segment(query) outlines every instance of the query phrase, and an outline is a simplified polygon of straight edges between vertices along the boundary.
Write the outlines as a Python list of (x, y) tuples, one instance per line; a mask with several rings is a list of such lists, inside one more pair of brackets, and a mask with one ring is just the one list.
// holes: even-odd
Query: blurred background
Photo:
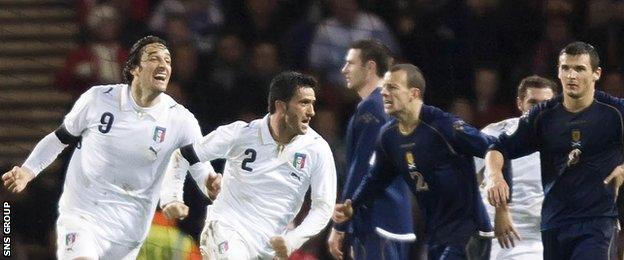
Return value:
[[(573, 40), (587, 41), (596, 47), (602, 60), (603, 75), (597, 87), (621, 98), (624, 94), (624, 0), (352, 0), (75, 0), (0, 0), (0, 167), (2, 173), (22, 163), (37, 141), (60, 125), (63, 116), (82, 92), (96, 84), (121, 83), (122, 69), (132, 43), (148, 34), (157, 35), (167, 40), (173, 56), (173, 73), (167, 92), (196, 115), (205, 134), (217, 126), (237, 120), (250, 120), (267, 114), (266, 94), (270, 79), (279, 72), (288, 69), (311, 73), (321, 81), (321, 87), (317, 94), (318, 104), (313, 126), (331, 144), (337, 164), (340, 185), (344, 178), (344, 133), (350, 113), (359, 100), (355, 94), (347, 91), (340, 71), (349, 43), (366, 38), (376, 38), (389, 46), (398, 62), (413, 63), (422, 69), (428, 85), (425, 102), (455, 113), (478, 127), (519, 114), (514, 105), (515, 92), (520, 79), (535, 74), (556, 80), (556, 63), (559, 50)], [(53, 259), (55, 250), (54, 228), (66, 161), (72, 151), (65, 151), (58, 160), (34, 181), (23, 194), (13, 195), (0, 187), (0, 199), (11, 202), (13, 255), (19, 259)], [(196, 246), (208, 202), (187, 179), (185, 197), (192, 214), (180, 223), (168, 221), (158, 213), (139, 259), (196, 259), (200, 257)], [(324, 233), (309, 241), (292, 259), (327, 259)]]

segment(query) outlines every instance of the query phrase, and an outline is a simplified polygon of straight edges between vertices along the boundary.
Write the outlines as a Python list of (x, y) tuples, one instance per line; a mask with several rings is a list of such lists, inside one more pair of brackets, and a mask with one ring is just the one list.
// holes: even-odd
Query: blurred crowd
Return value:
[[(122, 70), (131, 44), (148, 33), (167, 39), (173, 58), (173, 73), (167, 92), (196, 116), (205, 134), (222, 124), (261, 117), (267, 113), (267, 90), (271, 77), (286, 69), (312, 73), (321, 83), (313, 126), (330, 144), (334, 150), (339, 174), (344, 174), (344, 131), (349, 114), (358, 101), (356, 94), (346, 91), (344, 79), (340, 72), (350, 42), (366, 38), (376, 38), (390, 47), (397, 62), (409, 62), (421, 67), (427, 82), (427, 94), (425, 102), (455, 113), (478, 127), (519, 114), (514, 105), (515, 91), (520, 78), (535, 74), (556, 80), (556, 66), (559, 49), (574, 40), (583, 40), (596, 46), (602, 60), (603, 75), (597, 87), (617, 96), (624, 97), (624, 0), (369, 0), (76, 0), (77, 22), (80, 26), (79, 46), (68, 55), (65, 65), (57, 74), (56, 87), (77, 97), (92, 85), (122, 82)], [(180, 227), (197, 239), (204, 216), (193, 214)], [(199, 198), (199, 191), (188, 192), (190, 206), (201, 208), (208, 202)], [(324, 248), (324, 238), (320, 238), (308, 251), (320, 257)]]

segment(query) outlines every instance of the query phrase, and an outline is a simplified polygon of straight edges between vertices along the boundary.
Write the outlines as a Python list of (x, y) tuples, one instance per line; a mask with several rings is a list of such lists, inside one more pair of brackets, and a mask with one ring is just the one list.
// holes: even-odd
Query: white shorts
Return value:
[(257, 252), (248, 246), (247, 242), (243, 238), (234, 228), (222, 222), (215, 220), (207, 221), (202, 231), (200, 241), (200, 250), (204, 260), (228, 260), (251, 259), (257, 259)]
[(141, 246), (134, 247), (130, 247), (112, 242), (99, 236), (93, 229), (93, 224), (82, 217), (69, 215), (61, 215), (57, 221), (56, 227), (57, 239), (57, 258), (61, 260), (68, 259), (74, 259), (80, 257), (92, 259), (121, 259), (125, 260), (136, 259)]

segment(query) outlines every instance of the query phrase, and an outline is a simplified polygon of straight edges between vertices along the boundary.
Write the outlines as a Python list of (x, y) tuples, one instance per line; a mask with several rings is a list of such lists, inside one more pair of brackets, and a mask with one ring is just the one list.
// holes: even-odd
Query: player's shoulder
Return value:
[(118, 99), (120, 96), (121, 91), (128, 85), (125, 84), (112, 84), (108, 85), (97, 85), (90, 88), (84, 93), (83, 92), (83, 96), (88, 96), (92, 98), (105, 99)]
[(420, 120), (426, 124), (433, 127), (438, 128), (443, 127), (446, 125), (452, 125), (461, 120), (456, 116), (450, 113), (444, 111), (434, 106), (424, 105), (424, 103), (421, 109)]
[(518, 117), (514, 117), (490, 124), (483, 128), (481, 131), (486, 134), (492, 136), (497, 136), (503, 133), (505, 133), (509, 134), (513, 132), (517, 129), (518, 125), (519, 119)]
[(609, 106), (613, 106), (623, 111), (624, 107), (624, 99), (612, 96), (605, 92), (596, 90), (594, 95), (594, 99), (598, 102)]
[(301, 141), (312, 150), (319, 150), (317, 149), (326, 150), (331, 150), (331, 149), (328, 142), (317, 132), (313, 129), (312, 128), (308, 128), (305, 134), (302, 136)]

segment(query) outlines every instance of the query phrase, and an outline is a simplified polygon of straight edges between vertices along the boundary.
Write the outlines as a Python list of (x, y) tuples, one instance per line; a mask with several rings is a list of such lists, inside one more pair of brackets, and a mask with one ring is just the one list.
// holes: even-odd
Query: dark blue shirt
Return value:
[[(384, 112), (381, 92), (379, 87), (359, 103), (354, 114), (350, 119), (347, 131), (347, 178), (340, 197), (340, 201), (350, 198), (370, 168), (370, 160), (374, 150), (374, 144), (380, 129), (386, 122), (388, 117)], [(374, 199), (373, 205), (357, 215), (352, 222), (353, 232), (357, 235), (366, 235), (373, 231), (373, 227), (379, 227), (387, 231), (397, 234), (413, 233), (410, 193), (406, 184), (398, 178)], [(335, 225), (336, 230), (347, 231), (347, 225)]]
[[(606, 217), (613, 218), (617, 217), (616, 199), (613, 187), (604, 185), (603, 181), (623, 160), (624, 139), (622, 112), (624, 108), (624, 101), (610, 96), (597, 90), (593, 103), (582, 111), (575, 113), (568, 112), (563, 105), (563, 97), (559, 96), (532, 109), (528, 116), (521, 118), (518, 129), (511, 136), (503, 135), (491, 148), (501, 152), (508, 159), (514, 159), (536, 151), (540, 151), (542, 181), (545, 197), (543, 204), (541, 229), (545, 230), (596, 218)], [(578, 162), (569, 164), (569, 154), (577, 148), (581, 152)]]
[(420, 120), (416, 128), (408, 135), (401, 134), (398, 128), (398, 122), (395, 118), (382, 127), (375, 154), (376, 160), (373, 168), (353, 196), (353, 207), (357, 210), (366, 206), (379, 191), (399, 176), (405, 181), (416, 196), (421, 210), (424, 216), (430, 243), (464, 243), (479, 230), (491, 231), (489, 220), (479, 193), (476, 179), (473, 156), (482, 157), (491, 143), (490, 139), (471, 126), (454, 116), (431, 106), (423, 105), (420, 114)]

